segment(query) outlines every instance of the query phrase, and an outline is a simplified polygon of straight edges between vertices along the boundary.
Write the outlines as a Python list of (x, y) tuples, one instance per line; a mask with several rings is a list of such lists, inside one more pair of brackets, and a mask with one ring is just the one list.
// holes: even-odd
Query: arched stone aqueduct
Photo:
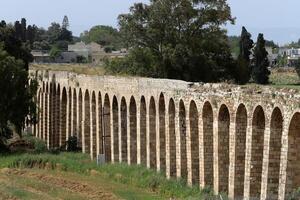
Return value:
[(216, 193), (225, 192), (233, 199), (284, 199), (294, 190), (300, 186), (300, 95), (294, 91), (274, 90), (270, 88), (256, 88), (211, 84), (194, 84), (181, 81), (153, 79), (79, 75), (66, 72), (31, 72), (40, 80), (37, 100), (39, 107), (39, 122), (33, 129), (36, 136), (46, 141), (49, 148), (59, 147), (65, 144), (69, 137), (74, 135), (78, 137), (79, 145), (84, 153), (90, 154), (92, 158), (99, 154), (105, 154), (106, 161), (114, 163), (123, 162), (130, 164), (141, 164), (159, 171), (164, 171), (168, 178), (182, 177), (191, 185), (199, 185), (199, 187), (212, 187)]

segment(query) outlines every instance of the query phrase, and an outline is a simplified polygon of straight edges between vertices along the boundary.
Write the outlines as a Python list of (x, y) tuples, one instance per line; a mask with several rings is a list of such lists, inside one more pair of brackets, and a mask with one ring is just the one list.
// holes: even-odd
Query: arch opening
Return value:
[(91, 145), (90, 143), (91, 149), (91, 157), (94, 158), (97, 156), (97, 149), (96, 130), (96, 100), (96, 96), (94, 91), (92, 94), (91, 110), (92, 108), (91, 117)]
[(74, 89), (73, 92), (73, 109), (72, 107), (73, 113), (73, 120), (72, 122), (73, 130), (72, 134), (77, 137), (77, 141), (78, 140), (78, 136), (77, 123), (77, 96), (76, 89)]
[(137, 111), (136, 102), (133, 96), (132, 98), (131, 96), (129, 112), (130, 114), (130, 160), (131, 158), (130, 163), (132, 164), (136, 164), (137, 162)]
[(80, 88), (79, 93), (79, 100), (78, 98), (79, 110), (78, 114), (79, 116), (78, 132), (77, 135), (78, 133), (78, 147), (81, 148), (82, 148), (82, 130), (83, 114), (83, 98), (82, 91)]
[(66, 144), (67, 134), (66, 130), (67, 118), (67, 93), (65, 88), (63, 88), (62, 94), (62, 98), (60, 108), (61, 115), (60, 116), (60, 146), (64, 146)]
[(71, 119), (72, 115), (72, 111), (71, 113), (72, 107), (72, 90), (73, 89), (69, 88), (68, 95), (67, 104), (68, 102), (68, 111), (67, 115), (68, 117), (68, 121), (67, 123), (68, 127), (67, 138), (71, 137), (72, 135), (73, 137), (73, 133), (71, 132), (72, 118)]
[(203, 134), (204, 154), (204, 180), (205, 186), (212, 187), (213, 185), (213, 179), (214, 175), (213, 166), (214, 166), (213, 161), (213, 112), (211, 104), (209, 102), (205, 102), (203, 109), (202, 117), (203, 123)]
[(186, 112), (184, 102), (181, 100), (179, 104), (179, 122), (180, 140), (180, 150), (181, 160), (181, 178), (187, 180), (187, 157), (186, 138), (187, 134), (186, 129)]
[(267, 197), (271, 199), (278, 199), (278, 195), (280, 170), (280, 166), (281, 146), (281, 142), (283, 127), (283, 118), (280, 110), (277, 106), (274, 110), (271, 117), (270, 135), (269, 162), (268, 176), (267, 193)]
[(242, 103), (238, 108), (236, 114), (236, 118), (235, 129), (236, 133), (235, 144), (235, 171), (234, 190), (234, 194), (235, 198), (241, 198), (242, 200), (244, 193), (244, 186), (245, 166), (245, 161), (246, 145), (247, 125), (247, 112), (246, 108)]
[(160, 170), (165, 171), (166, 169), (166, 137), (165, 133), (166, 129), (165, 122), (165, 114), (166, 116), (165, 109), (165, 102), (163, 94), (161, 94), (159, 100), (159, 131), (160, 149)]
[(87, 90), (85, 91), (84, 104), (84, 131), (83, 135), (84, 141), (84, 152), (93, 154), (92, 153), (90, 147), (91, 149), (90, 142), (91, 144), (90, 136), (91, 138), (90, 132), (91, 134), (91, 124), (90, 105), (90, 98), (89, 91)]
[(168, 115), (169, 113), (169, 145), (170, 163), (170, 177), (176, 177), (176, 170), (177, 172), (176, 163), (176, 141), (175, 122), (175, 104), (173, 99), (170, 99), (169, 104)]
[(118, 107), (118, 102), (116, 96), (114, 96), (113, 99), (113, 117), (113, 132), (114, 140), (113, 138), (114, 144), (114, 160), (115, 162), (119, 162), (119, 124)]
[(110, 127), (111, 119), (111, 113), (110, 102), (108, 94), (106, 94), (104, 99), (103, 116), (103, 134), (102, 147), (104, 152), (106, 162), (110, 162), (111, 160), (111, 131)]
[(251, 159), (250, 180), (250, 196), (254, 198), (259, 198), (261, 193), (261, 189), (262, 169), (263, 154), (264, 144), (265, 120), (265, 115), (262, 107), (258, 106), (255, 110), (253, 115), (252, 128), (252, 142)]
[(199, 131), (199, 123), (198, 110), (195, 102), (193, 100), (190, 104), (189, 119), (190, 123), (191, 147), (191, 152), (192, 172), (192, 183), (194, 184), (198, 184), (200, 176), (199, 175)]
[(149, 123), (150, 143), (150, 167), (156, 169), (157, 165), (156, 159), (156, 109), (155, 102), (153, 97), (152, 96), (150, 100), (149, 111)]
[(218, 122), (218, 158), (219, 184), (219, 192), (224, 192), (228, 193), (228, 187), (229, 167), (229, 136), (230, 120), (230, 116), (229, 111), (226, 105), (223, 104), (220, 109), (219, 111)]
[(286, 198), (288, 198), (290, 194), (291, 194), (296, 191), (297, 191), (300, 186), (300, 153), (299, 155), (300, 149), (300, 144), (299, 146), (300, 140), (300, 136), (299, 132), (300, 128), (300, 114), (299, 112), (295, 114), (294, 115), (290, 122), (288, 136), (288, 156), (287, 171), (287, 176), (286, 180), (290, 180), (286, 182), (286, 189), (285, 194), (286, 192)]
[(128, 155), (127, 150), (128, 152), (127, 145), (127, 106), (125, 98), (123, 97), (121, 101), (121, 148), (122, 162), (128, 162)]
[(142, 96), (140, 104), (140, 154), (141, 164), (145, 166), (147, 165), (147, 153), (146, 136), (147, 122), (146, 117), (147, 113), (146, 108), (146, 102), (144, 97)]
[(100, 92), (99, 90), (98, 97), (98, 106), (97, 104), (98, 114), (98, 142), (97, 140), (99, 147), (98, 145), (97, 151), (98, 149), (98, 154), (104, 154), (103, 148), (102, 144), (103, 144), (103, 120), (102, 116), (103, 118), (102, 110), (103, 112), (102, 103), (102, 97)]

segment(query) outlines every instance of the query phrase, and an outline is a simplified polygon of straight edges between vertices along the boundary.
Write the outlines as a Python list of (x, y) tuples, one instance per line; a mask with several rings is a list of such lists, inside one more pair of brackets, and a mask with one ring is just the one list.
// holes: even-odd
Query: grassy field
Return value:
[(270, 80), (271, 85), (278, 88), (285, 88), (296, 89), (300, 89), (300, 79), (298, 75), (295, 70), (289, 69), (275, 69), (271, 71)]
[(40, 70), (59, 71), (67, 71), (80, 74), (93, 75), (104, 75), (105, 73), (105, 71), (104, 66), (96, 66), (88, 64), (31, 64), (29, 69)]
[(47, 153), (43, 154), (24, 154), (0, 155), (0, 199), (68, 199), (72, 200), (89, 199), (141, 199), (145, 200), (150, 199), (219, 199), (212, 195), (212, 191), (208, 189), (200, 191), (197, 187), (187, 187), (183, 181), (168, 180), (161, 174), (141, 166), (129, 166), (122, 164), (97, 166), (95, 163), (90, 161), (87, 155), (72, 153), (62, 153), (57, 155)]

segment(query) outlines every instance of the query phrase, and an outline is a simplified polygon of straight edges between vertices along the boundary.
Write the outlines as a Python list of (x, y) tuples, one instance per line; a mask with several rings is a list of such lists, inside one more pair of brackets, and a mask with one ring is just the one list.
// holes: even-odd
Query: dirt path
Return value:
[[(6, 191), (0, 190), (0, 199), (7, 199), (11, 200), (24, 199), (37, 199), (41, 198), (46, 199), (87, 199), (94, 200), (98, 199), (109, 200), (114, 200), (119, 199), (111, 192), (104, 188), (80, 181), (76, 179), (72, 179), (72, 175), (68, 177), (62, 176), (55, 176), (50, 173), (42, 173), (37, 171), (31, 170), (8, 169), (4, 169), (0, 171), (0, 184), (7, 186)], [(67, 197), (63, 197), (68, 194), (67, 193), (71, 194)], [(13, 187), (17, 188), (10, 188), (10, 184)], [(24, 194), (22, 197), (22, 192)]]

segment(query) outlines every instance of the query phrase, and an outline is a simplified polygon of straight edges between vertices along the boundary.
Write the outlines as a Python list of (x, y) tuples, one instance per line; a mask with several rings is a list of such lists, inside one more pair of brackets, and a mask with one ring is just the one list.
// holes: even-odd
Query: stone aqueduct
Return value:
[(97, 154), (104, 154), (108, 163), (124, 162), (130, 164), (141, 164), (159, 171), (165, 171), (167, 178), (185, 178), (190, 185), (198, 185), (202, 188), (208, 186), (212, 187), (216, 193), (225, 192), (233, 199), (284, 199), (294, 190), (300, 186), (300, 95), (295, 91), (274, 90), (269, 88), (231, 86), (223, 84), (200, 84), (171, 80), (101, 76), (88, 76), (65, 72), (31, 71), (32, 75), (37, 77), (39, 81), (37, 100), (39, 107), (39, 122), (33, 129), (36, 136), (46, 141), (49, 148), (53, 148), (63, 146), (70, 136), (76, 135), (84, 153), (89, 153), (93, 159)]

